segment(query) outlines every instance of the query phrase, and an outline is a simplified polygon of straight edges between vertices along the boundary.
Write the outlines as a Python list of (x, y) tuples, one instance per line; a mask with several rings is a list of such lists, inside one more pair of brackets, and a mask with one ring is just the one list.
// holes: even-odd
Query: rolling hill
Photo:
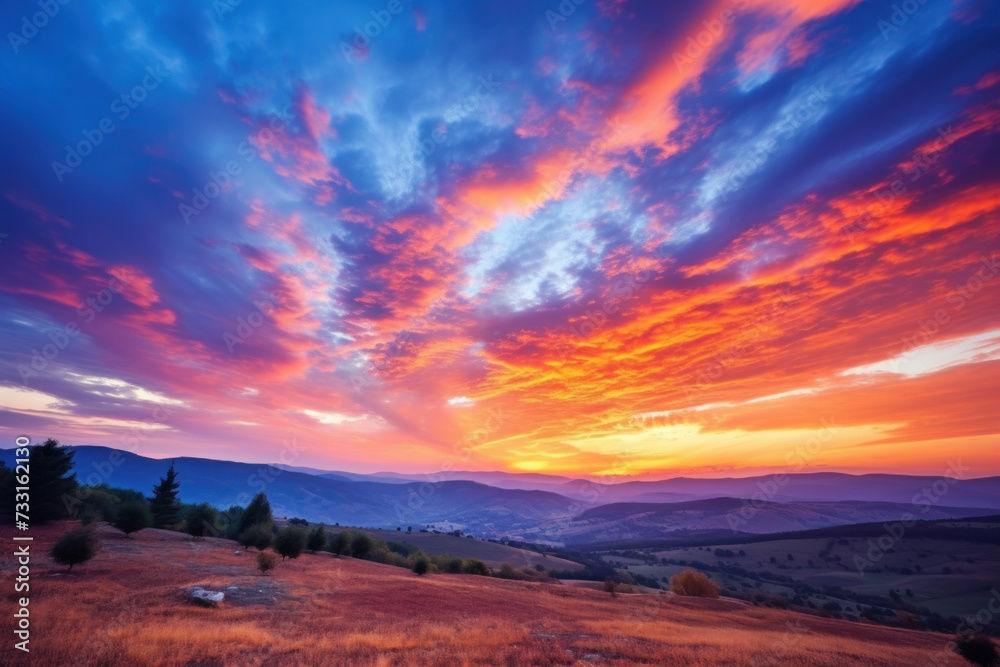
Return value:
[(542, 526), (542, 531), (555, 540), (570, 544), (641, 540), (667, 536), (673, 533), (688, 535), (711, 534), (725, 535), (775, 533), (859, 523), (897, 521), (908, 515), (919, 519), (950, 519), (987, 515), (993, 513), (991, 509), (936, 506), (924, 508), (906, 504), (852, 501), (832, 502), (761, 502), (749, 505), (741, 499), (717, 498), (679, 503), (615, 503), (590, 509), (567, 521)]

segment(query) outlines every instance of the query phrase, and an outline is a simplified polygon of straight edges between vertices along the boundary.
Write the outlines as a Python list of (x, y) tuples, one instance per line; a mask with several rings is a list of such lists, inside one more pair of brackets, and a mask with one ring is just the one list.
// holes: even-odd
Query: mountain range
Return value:
[[(307, 468), (181, 457), (173, 459), (179, 475), (181, 500), (193, 503), (207, 502), (221, 508), (245, 504), (259, 491), (266, 492), (276, 516), (301, 517), (313, 522), (384, 528), (428, 526), (444, 530), (460, 529), (481, 536), (560, 544), (713, 532), (760, 534), (877, 521), (897, 520), (908, 513), (925, 520), (979, 516), (1000, 511), (1000, 477), (958, 480), (939, 477), (873, 474), (813, 473), (718, 479), (676, 478), (657, 481), (627, 481), (610, 484), (537, 473), (453, 472), (419, 476), (387, 472), (365, 474)], [(104, 483), (150, 493), (170, 462), (100, 446), (71, 447), (75, 454), (75, 470), (81, 483)], [(14, 450), (0, 450), (4, 460), (11, 464)]]

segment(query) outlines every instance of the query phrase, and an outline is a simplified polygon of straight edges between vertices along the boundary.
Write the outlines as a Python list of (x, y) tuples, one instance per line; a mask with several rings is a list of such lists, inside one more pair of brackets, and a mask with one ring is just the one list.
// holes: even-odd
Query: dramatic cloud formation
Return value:
[(787, 469), (793, 452), (811, 468), (939, 473), (956, 456), (977, 475), (1000, 474), (1000, 254), (1000, 59), (995, 46), (1000, 8), (988, 2), (860, 3), (850, 0), (723, 0), (701, 4), (634, 1), (463, 3), (401, 0), (389, 3), (267, 3), (70, 4), (34, 31), (13, 5), (0, 12), (10, 42), (3, 59), (2, 146), (6, 167), (0, 198), (0, 421), (12, 444), (15, 433), (133, 449), (139, 453), (272, 461), (289, 449), (298, 465), (361, 470), (499, 469), (580, 474), (711, 474)]

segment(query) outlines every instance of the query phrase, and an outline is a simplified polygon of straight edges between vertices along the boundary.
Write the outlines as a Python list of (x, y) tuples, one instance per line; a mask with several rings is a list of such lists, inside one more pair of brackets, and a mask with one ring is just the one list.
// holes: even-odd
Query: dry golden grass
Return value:
[[(128, 540), (104, 525), (99, 530), (104, 543), (97, 557), (68, 574), (43, 555), (67, 525), (34, 529), (31, 589), (32, 665), (157, 665), (633, 665), (922, 665), (935, 655), (943, 665), (963, 665), (963, 660), (946, 652), (947, 636), (840, 621), (751, 606), (727, 599), (695, 599), (668, 594), (611, 596), (590, 588), (457, 575), (419, 576), (400, 568), (317, 553), (282, 563), (267, 577), (257, 573), (255, 554), (233, 555), (234, 543), (210, 538), (196, 541), (177, 533), (145, 529)], [(183, 589), (196, 584), (219, 590), (239, 586), (218, 609), (187, 604)], [(0, 558), (6, 581), (3, 596), (13, 603), (12, 560)]]

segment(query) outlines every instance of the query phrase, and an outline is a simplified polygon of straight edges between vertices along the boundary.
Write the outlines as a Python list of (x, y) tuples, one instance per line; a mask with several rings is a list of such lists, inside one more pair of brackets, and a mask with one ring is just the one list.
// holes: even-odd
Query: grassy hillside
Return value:
[(604, 560), (635, 575), (662, 580), (691, 565), (707, 572), (730, 590), (749, 596), (782, 596), (798, 605), (822, 609), (824, 605), (837, 605), (836, 613), (856, 619), (861, 609), (877, 602), (892, 610), (885, 622), (895, 622), (896, 610), (927, 610), (943, 617), (942, 627), (954, 627), (959, 617), (975, 613), (986, 605), (996, 587), (996, 567), (1000, 560), (1000, 522), (936, 522), (917, 523), (898, 540), (892, 540), (883, 553), (872, 549), (879, 538), (885, 540), (886, 530), (883, 524), (847, 527), (775, 536), (736, 543), (728, 541), (717, 545), (673, 546), (669, 548), (620, 549), (605, 553)]
[(482, 560), (492, 567), (498, 568), (504, 563), (509, 563), (516, 568), (531, 567), (539, 565), (551, 570), (574, 570), (583, 569), (582, 565), (562, 558), (492, 542), (445, 534), (379, 530), (367, 531), (382, 540), (399, 540), (410, 544), (430, 555), (449, 554), (465, 559), (474, 558)]
[[(270, 577), (257, 574), (250, 554), (235, 555), (233, 542), (212, 538), (196, 541), (177, 533), (147, 529), (128, 539), (103, 524), (99, 529), (104, 546), (95, 559), (67, 573), (43, 556), (66, 525), (34, 528), (31, 592), (32, 664), (130, 665), (484, 665), (488, 664), (533, 665), (700, 665), (735, 664), (866, 666), (921, 665), (934, 655), (942, 666), (966, 664), (946, 650), (948, 636), (802, 615), (723, 599), (711, 600), (647, 594), (610, 596), (587, 588), (503, 580), (467, 575), (417, 575), (399, 568), (320, 553), (281, 563)], [(227, 593), (220, 608), (196, 607), (185, 601), (185, 588), (196, 584)], [(5, 578), (10, 579), (15, 563), (8, 550), (0, 559)], [(10, 541), (9, 528), (3, 528), (0, 539)]]

